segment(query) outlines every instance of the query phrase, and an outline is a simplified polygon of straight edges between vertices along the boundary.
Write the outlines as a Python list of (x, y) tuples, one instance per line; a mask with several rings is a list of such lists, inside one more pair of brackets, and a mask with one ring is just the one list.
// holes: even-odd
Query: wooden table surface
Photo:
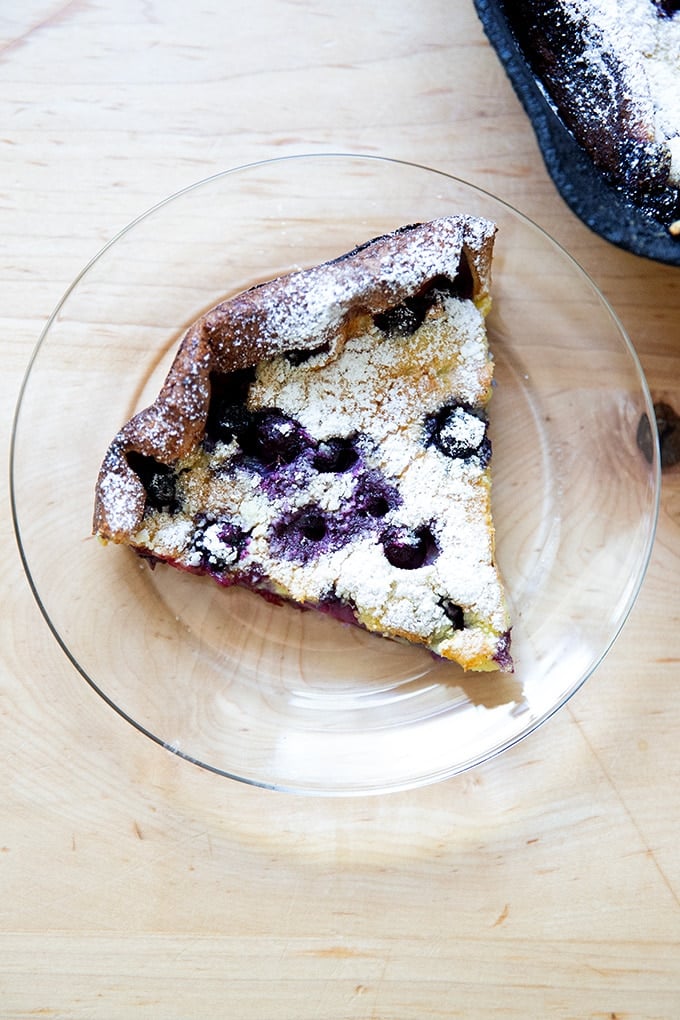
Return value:
[[(3, 471), (0, 660), (0, 1017), (255, 1018), (259, 1020), (410, 1020), (437, 1017), (676, 1019), (680, 1013), (680, 467), (665, 471), (658, 536), (644, 588), (623, 632), (596, 674), (554, 719), (504, 756), (448, 782), (414, 791), (359, 799), (310, 799), (260, 790), (218, 778), (159, 748), (111, 711), (74, 670), (49, 632), (29, 590), (17, 555)], [(7, 454), (14, 406), (28, 359), (48, 316), (77, 272), (125, 223), (168, 194), (210, 174), (251, 160), (310, 151), (351, 151), (404, 158), (452, 172), (507, 199), (551, 232), (591, 274), (617, 312), (639, 352), (653, 395), (680, 408), (680, 270), (636, 258), (605, 243), (574, 218), (548, 178), (530, 128), (468, 0), (382, 1), (261, 0), (191, 3), (178, 0), (5, 0), (0, 11), (1, 437)]]

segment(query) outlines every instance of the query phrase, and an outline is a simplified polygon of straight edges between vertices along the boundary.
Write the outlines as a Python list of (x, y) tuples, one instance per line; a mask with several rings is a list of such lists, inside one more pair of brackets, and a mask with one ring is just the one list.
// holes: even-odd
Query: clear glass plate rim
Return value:
[[(659, 444), (652, 399), (640, 359), (630, 338), (610, 303), (590, 276), (569, 252), (537, 223), (508, 202), (485, 189), (451, 173), (415, 162), (383, 155), (336, 151), (332, 152), (307, 152), (253, 161), (224, 170), (195, 181), (167, 196), (146, 209), (129, 222), (98, 250), (69, 285), (48, 318), (30, 355), (20, 386), (13, 416), (9, 449), (10, 503), (13, 527), (19, 555), (30, 590), (51, 633), (74, 668), (105, 703), (134, 728), (160, 746), (192, 764), (226, 778), (259, 788), (299, 794), (337, 797), (401, 791), (431, 784), (468, 771), (500, 755), (531, 734), (563, 707), (593, 674), (608, 654), (625, 624), (637, 599), (649, 565), (655, 541), (660, 509), (661, 472)], [(81, 665), (57, 629), (38, 589), (21, 534), (16, 486), (16, 446), (24, 398), (36, 361), (55, 321), (71, 295), (91, 270), (118, 241), (133, 231), (138, 225), (181, 197), (228, 177), (263, 167), (311, 160), (316, 161), (351, 161), (402, 166), (408, 169), (436, 175), (472, 190), (504, 208), (513, 216), (518, 218), (556, 249), (602, 305), (615, 325), (635, 371), (649, 420), (652, 444), (653, 523), (639, 558), (639, 568), (629, 598), (620, 611), (619, 618), (600, 654), (575, 681), (563, 698), (534, 720), (523, 730), (497, 746), (486, 750), (450, 770), (444, 769), (427, 776), (420, 775), (385, 787), (371, 784), (351, 789), (315, 788), (268, 781), (241, 775), (213, 765), (167, 742), (131, 716), (109, 696)]]

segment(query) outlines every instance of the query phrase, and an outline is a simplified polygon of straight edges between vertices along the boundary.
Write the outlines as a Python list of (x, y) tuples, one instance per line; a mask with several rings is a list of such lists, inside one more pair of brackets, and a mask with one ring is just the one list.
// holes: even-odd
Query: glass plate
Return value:
[[(164, 201), (128, 226), (82, 272), (57, 306), (35, 350), (20, 395), (12, 441), (12, 503), (16, 533), (27, 576), (44, 617), (73, 664), (108, 704), (154, 741), (215, 773), (266, 787), (318, 794), (356, 794), (412, 787), (452, 776), (496, 755), (530, 733), (568, 700), (596, 668), (616, 637), (638, 593), (650, 554), (658, 511), (659, 467), (656, 445), (645, 457), (636, 442), (640, 420), (655, 421), (649, 395), (635, 352), (607, 303), (578, 265), (538, 227), (494, 197), (444, 173), (383, 158), (329, 154), (285, 158), (246, 166), (205, 180)], [(103, 546), (91, 536), (93, 491), (102, 455), (121, 424), (156, 394), (183, 332), (194, 319), (221, 299), (266, 278), (337, 256), (363, 241), (404, 224), (458, 212), (485, 215), (499, 224), (494, 267), (494, 307), (488, 322), (497, 380), (491, 407), (497, 557), (507, 585), (513, 621), (514, 675), (474, 675), (410, 648), (297, 608), (272, 606), (254, 594), (161, 567), (151, 570), (125, 547)]]

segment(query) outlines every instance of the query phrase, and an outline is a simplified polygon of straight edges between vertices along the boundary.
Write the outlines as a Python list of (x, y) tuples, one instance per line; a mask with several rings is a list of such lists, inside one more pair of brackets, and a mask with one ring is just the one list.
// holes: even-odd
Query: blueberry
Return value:
[(248, 390), (256, 375), (253, 367), (229, 373), (213, 373), (210, 378), (211, 394), (206, 427), (206, 437), (209, 443), (218, 441), (229, 442), (239, 437), (249, 424), (250, 416), (247, 407)]
[(464, 627), (464, 612), (462, 607), (448, 598), (442, 597), (438, 602), (455, 630), (462, 630)]
[(333, 536), (330, 531), (330, 522), (316, 505), (310, 505), (297, 510), (278, 521), (273, 527), (271, 534), (271, 546), (273, 554), (302, 562), (306, 562), (333, 543)]
[(210, 429), (211, 438), (227, 443), (233, 440), (239, 441), (249, 428), (251, 424), (251, 415), (246, 406), (240, 404), (224, 405), (219, 409), (219, 415)]
[(362, 509), (369, 517), (376, 518), (382, 518), (391, 510), (390, 504), (385, 496), (378, 493), (373, 494), (368, 494)]
[(195, 529), (191, 541), (191, 551), (200, 555), (200, 565), (211, 572), (221, 573), (238, 561), (247, 543), (248, 535), (240, 526), (213, 513), (201, 513), (194, 518)]
[(509, 629), (500, 637), (497, 649), (493, 657), (502, 671), (509, 672), (513, 672), (513, 661), (511, 653), (511, 632)]
[(425, 424), (427, 441), (435, 446), (444, 455), (454, 459), (467, 459), (476, 455), (484, 468), (491, 458), (491, 444), (487, 434), (487, 422), (482, 412), (477, 412), (463, 404), (449, 404), (440, 409), (436, 414), (428, 417)]
[(343, 623), (350, 624), (357, 624), (357, 609), (356, 605), (352, 599), (348, 597), (340, 597), (337, 592), (334, 584), (330, 589), (322, 595), (318, 604), (318, 609), (322, 612)]
[(452, 296), (461, 299), (471, 299), (474, 289), (472, 273), (467, 258), (461, 255), (456, 275), (453, 280), (442, 274), (433, 277), (422, 287), (418, 293), (408, 298), (402, 303), (374, 316), (375, 325), (388, 336), (408, 336), (414, 333), (422, 324), (431, 308), (442, 303), (446, 296)]
[(430, 528), (425, 524), (414, 530), (392, 527), (385, 530), (380, 539), (386, 559), (394, 567), (408, 570), (415, 569), (433, 562), (438, 553), (438, 548)]
[(327, 354), (330, 350), (330, 343), (325, 343), (315, 348), (309, 349), (296, 349), (285, 352), (284, 356), (289, 363), (295, 367), (305, 363), (313, 357), (322, 354)]
[(367, 472), (360, 477), (357, 483), (353, 499), (357, 513), (362, 516), (376, 519), (384, 517), (391, 510), (400, 505), (402, 501), (398, 491), (394, 486), (390, 485), (378, 471), (373, 470)]
[(422, 323), (424, 316), (424, 310), (419, 309), (415, 304), (408, 301), (388, 309), (384, 312), (376, 314), (374, 318), (375, 325), (388, 336), (400, 336), (405, 337), (414, 333)]
[(680, 9), (680, 0), (652, 0), (657, 8), (659, 17), (666, 18), (672, 18)]
[(319, 542), (324, 538), (327, 532), (327, 524), (322, 514), (313, 510), (307, 510), (302, 513), (297, 521), (297, 527), (301, 536), (305, 539), (311, 542)]
[(145, 512), (154, 510), (175, 513), (179, 510), (181, 503), (178, 497), (177, 488), (177, 475), (172, 467), (158, 462), (155, 458), (143, 455), (135, 451), (130, 451), (127, 456), (128, 464), (139, 477), (146, 492)]
[(273, 408), (254, 412), (246, 429), (238, 438), (245, 453), (257, 459), (266, 467), (273, 467), (291, 463), (309, 444), (309, 438), (300, 423), (277, 409)]
[(158, 471), (154, 473), (149, 481), (147, 491), (147, 504), (161, 510), (172, 512), (176, 502), (176, 477), (172, 471)]
[(329, 473), (341, 473), (346, 471), (356, 463), (359, 456), (352, 437), (333, 437), (319, 443), (312, 461), (314, 468), (320, 472)]

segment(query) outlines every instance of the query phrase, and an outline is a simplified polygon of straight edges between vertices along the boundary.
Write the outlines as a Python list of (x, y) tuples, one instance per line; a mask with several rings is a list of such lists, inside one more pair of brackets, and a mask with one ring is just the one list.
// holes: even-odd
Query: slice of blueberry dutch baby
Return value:
[(508, 610), (495, 558), (490, 499), (490, 444), (486, 411), (494, 371), (485, 328), (495, 227), (484, 219), (456, 216), (403, 227), (359, 246), (335, 260), (262, 283), (216, 306), (188, 329), (157, 399), (125, 424), (106, 451), (95, 489), (94, 531), (104, 542), (125, 543), (145, 557), (213, 578), (222, 585), (243, 585), (269, 598), (319, 610), (383, 636), (417, 643), (469, 670), (512, 670)]

